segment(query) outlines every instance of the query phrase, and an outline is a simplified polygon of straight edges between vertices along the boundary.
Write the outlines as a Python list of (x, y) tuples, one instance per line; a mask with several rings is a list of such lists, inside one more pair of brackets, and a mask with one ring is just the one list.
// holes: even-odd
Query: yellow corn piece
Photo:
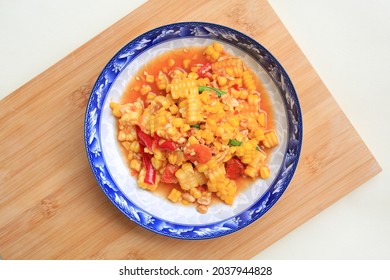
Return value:
[(162, 170), (162, 169), (166, 164), (166, 160), (165, 158), (161, 159), (159, 159), (155, 154), (155, 156), (151, 158), (151, 162), (155, 170)]
[(195, 94), (195, 92), (198, 96), (198, 89), (196, 80), (190, 79), (191, 78), (186, 78), (184, 79), (173, 79), (171, 83), (171, 89), (170, 87), (172, 97), (173, 99), (186, 98), (191, 94), (189, 93)]
[(189, 125), (193, 125), (203, 120), (202, 112), (201, 111), (201, 107), (202, 107), (200, 99), (198, 92), (197, 88), (196, 91), (192, 89), (188, 96), (187, 101), (187, 105), (186, 120)]
[(188, 68), (191, 61), (191, 60), (187, 58), (188, 59), (184, 59), (183, 62), (183, 66), (186, 70)]
[(216, 169), (210, 171), (206, 171), (205, 175), (209, 179), (207, 183), (208, 191), (216, 193), (216, 194), (221, 200), (230, 205), (233, 204), (235, 193), (236, 195), (237, 187), (235, 181), (231, 180), (226, 177), (226, 172), (224, 166), (219, 165)]
[(206, 86), (210, 85), (210, 81), (209, 78), (200, 78), (196, 80), (199, 87), (200, 86)]
[(155, 113), (155, 117), (157, 120), (157, 118), (161, 119), (155, 124), (159, 123), (161, 127), (157, 127), (156, 130), (161, 129), (166, 126), (171, 118), (172, 114), (170, 113), (168, 107), (167, 109), (161, 108)]
[(138, 123), (141, 117), (143, 110), (143, 105), (141, 101), (137, 100), (136, 102), (124, 104), (117, 107), (117, 105), (113, 105), (113, 110), (117, 111), (117, 115), (119, 112), (120, 116), (119, 123), (122, 125), (134, 125)]
[(227, 78), (223, 76), (218, 76), (217, 79), (218, 85), (221, 87), (225, 86), (227, 83)]
[(217, 120), (213, 118), (207, 118), (206, 121), (206, 128), (212, 132), (216, 133), (215, 132), (218, 126), (217, 125)]
[(226, 180), (221, 184), (217, 185), (218, 190), (217, 195), (219, 198), (227, 204), (232, 205), (234, 201), (234, 197), (237, 191), (236, 181), (232, 180), (226, 178)]
[(258, 129), (254, 131), (254, 136), (257, 141), (259, 141), (259, 142), (264, 140), (265, 138), (265, 134), (263, 129)]
[(168, 199), (175, 203), (179, 201), (181, 197), (182, 193), (178, 190), (174, 188), (173, 187), (168, 196)]
[(267, 117), (266, 112), (262, 111), (263, 112), (260, 112), (257, 118), (257, 120), (258, 124), (264, 128), (267, 126)]
[(129, 151), (131, 142), (127, 141), (123, 141), (125, 142), (121, 142), (122, 146), (128, 151)]
[(143, 189), (149, 190), (150, 191), (154, 191), (157, 189), (159, 181), (160, 181), (160, 176), (157, 172), (156, 176), (156, 180), (154, 185), (148, 184), (144, 182), (145, 177), (146, 173), (146, 169), (144, 168), (142, 168), (138, 176), (138, 178), (137, 182), (139, 187)]
[(200, 191), (195, 187), (196, 188), (191, 188), (189, 191), (190, 194), (196, 199), (200, 198), (202, 195), (201, 191)]
[(198, 74), (194, 72), (190, 72), (188, 75), (188, 78), (196, 80), (198, 79)]
[(114, 102), (110, 102), (109, 105), (112, 110), (114, 116), (118, 118), (119, 118), (123, 115), (122, 114), (119, 109), (120, 109), (121, 105), (121, 104)]
[(223, 51), (223, 47), (220, 43), (216, 42), (214, 42), (213, 45), (214, 50), (220, 53), (224, 52)]
[(199, 142), (197, 138), (195, 136), (191, 135), (188, 139), (188, 143), (191, 145), (196, 144), (200, 143)]
[(135, 158), (131, 160), (129, 165), (131, 169), (137, 171), (138, 173), (141, 169), (141, 161), (138, 159)]
[(244, 71), (243, 74), (243, 83), (244, 87), (248, 90), (249, 93), (254, 93), (256, 89), (255, 81), (254, 80), (250, 72), (248, 71)]
[(129, 147), (129, 151), (133, 152), (134, 153), (139, 153), (140, 151), (140, 146), (138, 141), (134, 141), (130, 143)]
[(214, 134), (209, 130), (207, 129), (203, 129), (205, 130), (201, 130), (201, 137), (205, 140), (206, 144), (209, 144), (213, 142), (214, 138)]
[(151, 117), (153, 114), (151, 106), (148, 106), (144, 111), (140, 119), (139, 125), (141, 129), (145, 132), (149, 134), (150, 133), (150, 129)]
[(174, 115), (177, 114), (179, 111), (179, 109), (177, 105), (176, 104), (172, 104), (169, 108), (169, 110), (173, 116)]
[(215, 73), (220, 76), (224, 76), (227, 74), (230, 76), (235, 78), (242, 77), (244, 70), (243, 63), (241, 59), (237, 58), (229, 58), (224, 60), (218, 61), (212, 64), (212, 72)]
[(169, 60), (168, 58), (168, 66), (170, 67), (174, 66), (175, 62), (174, 59), (170, 58)]
[(169, 163), (175, 165), (182, 165), (185, 160), (185, 158), (182, 151), (180, 150), (176, 150), (178, 151), (170, 152), (167, 157)]
[(196, 178), (198, 185), (199, 186), (203, 185), (207, 183), (207, 179), (204, 173), (200, 172), (199, 171), (195, 169), (194, 172), (194, 177)]
[(262, 166), (260, 169), (260, 176), (262, 179), (266, 179), (269, 178), (270, 174), (270, 170), (268, 166)]
[(165, 109), (168, 109), (172, 104), (168, 98), (165, 96), (159, 95), (154, 98), (154, 102), (160, 105)]
[(252, 160), (246, 167), (244, 173), (248, 176), (252, 178), (256, 178), (258, 175), (262, 166), (264, 166), (264, 160), (266, 159), (266, 155), (265, 153), (261, 151), (255, 150), (254, 152), (254, 156)]
[(145, 81), (149, 83), (153, 83), (154, 81), (154, 76), (149, 74), (147, 74), (145, 78)]
[(184, 119), (180, 118), (174, 118), (172, 121), (173, 126), (177, 128), (179, 128), (184, 125)]
[(168, 82), (168, 80), (165, 74), (161, 71), (160, 71), (157, 77), (157, 81), (156, 82), (158, 89), (162, 90), (166, 89)]
[(144, 95), (148, 94), (151, 90), (151, 87), (148, 85), (143, 85), (140, 90), (141, 94)]
[(226, 172), (224, 166), (222, 165), (223, 166), (218, 166), (218, 168), (206, 170), (204, 173), (208, 179), (207, 186), (209, 191), (212, 192), (217, 192), (218, 190), (217, 185), (224, 182), (226, 178)]
[(207, 46), (204, 52), (205, 55), (208, 60), (212, 61), (216, 61), (220, 56), (223, 51), (223, 46), (220, 44), (216, 42), (215, 42), (211, 45)]
[(191, 129), (191, 126), (188, 124), (184, 124), (184, 125), (180, 127), (180, 132), (184, 134), (189, 130)]
[(265, 133), (265, 138), (262, 142), (263, 145), (267, 148), (272, 148), (278, 145), (279, 141), (276, 132), (273, 130), (272, 130)]
[(257, 113), (259, 112), (260, 104), (260, 97), (256, 94), (249, 94), (247, 98), (248, 102), (247, 112), (252, 112)]
[(183, 190), (190, 190), (190, 189), (198, 186), (197, 180), (196, 179), (194, 175), (194, 171), (191, 163), (184, 163), (179, 170), (176, 171), (175, 175), (179, 182), (180, 186)]

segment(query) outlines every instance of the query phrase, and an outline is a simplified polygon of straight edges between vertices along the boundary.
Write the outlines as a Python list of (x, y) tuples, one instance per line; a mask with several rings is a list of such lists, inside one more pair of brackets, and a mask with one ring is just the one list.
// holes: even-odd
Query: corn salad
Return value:
[(240, 58), (226, 52), (221, 44), (215, 42), (209, 46), (178, 49), (161, 56), (151, 63), (155, 67), (143, 69), (129, 85), (131, 99), (118, 102), (110, 102), (110, 107), (118, 122), (118, 139), (124, 148), (132, 174), (137, 177), (139, 187), (153, 192), (163, 183), (171, 188), (167, 197), (173, 203), (181, 203), (187, 205), (195, 205), (199, 213), (206, 213), (212, 201), (219, 200), (229, 205), (233, 204), (238, 189), (237, 180), (242, 177), (267, 179), (272, 171), (268, 168), (267, 161), (270, 150), (279, 144), (277, 133), (270, 125), (268, 108), (262, 108), (262, 95), (264, 91), (253, 73)]

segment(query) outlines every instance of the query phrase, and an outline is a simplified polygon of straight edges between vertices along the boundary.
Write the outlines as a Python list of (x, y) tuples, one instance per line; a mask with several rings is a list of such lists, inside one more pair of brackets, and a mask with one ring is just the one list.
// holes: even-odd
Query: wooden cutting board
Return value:
[[(230, 1), (203, 0), (193, 1), (174, 0), (170, 1), (149, 0), (149, 1), (4, 99), (0, 103), (0, 256), (4, 259), (249, 259), (378, 173), (381, 169), (372, 155), (268, 3), (264, 0)], [(256, 39), (273, 53), (287, 70), (299, 94), (304, 120), (304, 140), (300, 163), (291, 184), (283, 196), (271, 210), (259, 220), (239, 232), (220, 238), (201, 241), (177, 240), (155, 234), (133, 223), (118, 211), (105, 196), (96, 182), (89, 166), (84, 147), (83, 126), (85, 107), (92, 87), (99, 73), (112, 56), (129, 41), (146, 31), (161, 25), (180, 21), (207, 21), (232, 27)]]

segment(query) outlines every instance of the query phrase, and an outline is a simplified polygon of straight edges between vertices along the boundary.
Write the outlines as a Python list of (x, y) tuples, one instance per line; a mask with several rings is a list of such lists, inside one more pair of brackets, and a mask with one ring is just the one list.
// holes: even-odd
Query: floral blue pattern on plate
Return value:
[[(99, 76), (92, 90), (86, 110), (84, 130), (86, 150), (90, 165), (98, 183), (105, 194), (116, 207), (131, 220), (145, 228), (162, 235), (182, 239), (206, 239), (220, 237), (237, 231), (251, 224), (267, 212), (278, 200), (289, 185), (298, 163), (302, 144), (302, 117), (298, 98), (292, 83), (286, 72), (274, 56), (259, 43), (242, 33), (224, 26), (202, 22), (182, 22), (156, 28), (134, 39), (121, 49), (107, 64)], [(202, 46), (218, 40), (230, 52), (241, 57), (256, 72), (270, 94), (274, 111), (277, 132), (281, 139), (281, 144), (272, 154), (270, 165), (273, 175), (269, 180), (257, 180), (237, 198), (233, 207), (222, 204), (212, 207), (207, 215), (201, 215), (195, 211), (189, 212), (186, 206), (173, 206), (164, 198), (156, 196), (138, 187), (134, 178), (129, 175), (129, 170), (121, 154), (116, 138), (116, 125), (108, 104), (110, 100), (119, 100), (128, 81), (141, 65), (157, 55), (173, 48), (196, 45)]]

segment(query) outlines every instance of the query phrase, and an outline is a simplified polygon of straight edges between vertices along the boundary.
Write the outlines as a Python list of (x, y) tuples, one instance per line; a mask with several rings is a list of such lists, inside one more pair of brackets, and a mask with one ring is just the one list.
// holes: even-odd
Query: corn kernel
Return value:
[(184, 124), (180, 129), (180, 130), (182, 133), (186, 132), (191, 129), (190, 125), (188, 124)]
[(190, 72), (188, 75), (188, 78), (196, 80), (198, 79), (198, 74), (194, 72)]
[(262, 142), (265, 147), (267, 148), (271, 148), (277, 146), (279, 142), (277, 135), (275, 131), (272, 130), (266, 133), (265, 134), (265, 138)]
[(151, 91), (151, 87), (149, 85), (145, 85), (141, 87), (141, 91), (140, 89), (142, 95), (146, 95), (147, 94)]
[(198, 164), (196, 167), (196, 168), (199, 172), (203, 172), (207, 171), (208, 167), (208, 165), (206, 164)]
[(190, 59), (184, 59), (183, 61), (183, 65), (186, 70), (188, 68), (191, 61)]
[(190, 191), (189, 191), (192, 196), (196, 199), (200, 198), (202, 195), (202, 193), (196, 188), (191, 188)]
[(184, 125), (184, 119), (180, 118), (174, 118), (172, 121), (173, 126), (174, 126), (178, 128)]
[(129, 165), (131, 169), (139, 172), (141, 169), (141, 162), (137, 159), (133, 159), (131, 160)]
[(175, 62), (174, 59), (170, 58), (169, 60), (168, 58), (168, 66), (170, 67), (174, 66)]
[(191, 145), (196, 144), (198, 144), (198, 140), (193, 136), (190, 136), (188, 139), (188, 143)]
[(181, 192), (178, 190), (174, 188), (173, 188), (169, 194), (168, 197), (168, 199), (175, 203), (178, 202), (181, 197)]
[(154, 76), (149, 74), (147, 75), (146, 76), (146, 80), (145, 78), (146, 82), (151, 83), (155, 82), (154, 81)]
[(220, 43), (216, 42), (214, 42), (213, 45), (214, 50), (220, 53), (223, 51), (223, 47)]
[(257, 129), (254, 133), (254, 135), (257, 141), (259, 141), (259, 142), (264, 140), (265, 138), (264, 130), (262, 129)]
[(221, 85), (221, 87), (226, 85), (227, 83), (227, 78), (223, 76), (219, 76), (217, 77), (217, 81), (219, 85), (220, 87)]
[(205, 143), (210, 143), (214, 140), (214, 136), (212, 132), (206, 129), (201, 131), (201, 137), (207, 142)]
[(270, 174), (270, 171), (268, 167), (266, 166), (262, 166), (260, 169), (260, 175), (262, 179), (266, 179), (269, 178)]
[(178, 113), (179, 111), (179, 107), (178, 109), (177, 105), (174, 104), (169, 107), (169, 111), (174, 115)]
[(214, 60), (217, 60), (219, 58), (220, 54), (217, 52), (215, 52), (211, 54), (211, 58)]
[(259, 125), (265, 128), (266, 126), (266, 113), (264, 112), (260, 112), (257, 118), (257, 123), (258, 121)]
[(240, 97), (240, 98), (244, 100), (247, 99), (249, 92), (246, 90), (241, 90)]

